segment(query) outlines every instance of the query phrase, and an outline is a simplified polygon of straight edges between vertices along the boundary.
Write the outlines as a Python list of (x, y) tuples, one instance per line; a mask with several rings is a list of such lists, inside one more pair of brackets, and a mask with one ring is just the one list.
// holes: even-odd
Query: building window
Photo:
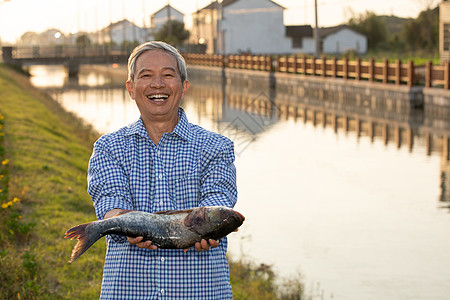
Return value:
[(444, 23), (443, 43), (443, 50), (446, 51), (450, 51), (450, 23)]
[(295, 48), (302, 48), (303, 46), (303, 39), (300, 37), (293, 37), (292, 40), (292, 47)]

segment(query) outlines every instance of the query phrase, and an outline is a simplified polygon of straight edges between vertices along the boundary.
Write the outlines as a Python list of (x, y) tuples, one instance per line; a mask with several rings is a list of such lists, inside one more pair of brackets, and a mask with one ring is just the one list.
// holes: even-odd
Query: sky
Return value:
[[(173, 0), (169, 1), (153, 0), (0, 0), (0, 38), (2, 43), (8, 42), (13, 43), (19, 39), (22, 34), (28, 31), (41, 32), (51, 28), (56, 28), (66, 34), (71, 32), (84, 31), (91, 32), (105, 27), (112, 22), (116, 22), (125, 18), (140, 26), (149, 26), (149, 16), (170, 2), (170, 5), (185, 14), (185, 23), (188, 29), (191, 25), (191, 14), (195, 11), (204, 7), (209, 4), (212, 0)], [(318, 6), (318, 21), (319, 27), (335, 26), (344, 23), (352, 16), (371, 11), (379, 15), (393, 15), (408, 18), (415, 18), (428, 5), (434, 7), (441, 1), (437, 0), (317, 0)], [(314, 26), (315, 22), (314, 15), (314, 0), (277, 0), (273, 1), (285, 8), (284, 17), (284, 25), (302, 25), (309, 24)]]

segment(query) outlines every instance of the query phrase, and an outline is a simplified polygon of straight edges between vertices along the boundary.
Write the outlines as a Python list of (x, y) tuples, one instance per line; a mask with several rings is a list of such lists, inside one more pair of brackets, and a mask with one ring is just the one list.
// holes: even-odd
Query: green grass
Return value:
[[(84, 255), (71, 264), (67, 263), (75, 242), (63, 238), (65, 231), (74, 225), (94, 220), (95, 216), (91, 200), (87, 193), (86, 179), (87, 165), (91, 154), (93, 142), (99, 136), (78, 119), (63, 109), (48, 96), (33, 88), (25, 74), (16, 71), (0, 64), (0, 283), (0, 299), (98, 299), (100, 290), (105, 250), (105, 238), (90, 247), (88, 255)], [(300, 280), (283, 281), (278, 278), (270, 266), (262, 264), (258, 265), (242, 260), (230, 260), (230, 275), (235, 299), (302, 299), (303, 286)]]
[(0, 209), (0, 283), (0, 299), (98, 299), (100, 288), (105, 245), (103, 240), (90, 248), (90, 254), (71, 264), (67, 264), (74, 242), (63, 239), (65, 230), (76, 224), (93, 220), (95, 216), (91, 201), (86, 191), (86, 170), (92, 147), (96, 134), (73, 116), (66, 112), (47, 96), (32, 88), (27, 77), (1, 65), (0, 70), (0, 113), (3, 117), (0, 160), (8, 159), (10, 163), (2, 166), (2, 171), (5, 175), (2, 180), (3, 194), (0, 200), (2, 204), (10, 201), (15, 197), (21, 200), (8, 207)]

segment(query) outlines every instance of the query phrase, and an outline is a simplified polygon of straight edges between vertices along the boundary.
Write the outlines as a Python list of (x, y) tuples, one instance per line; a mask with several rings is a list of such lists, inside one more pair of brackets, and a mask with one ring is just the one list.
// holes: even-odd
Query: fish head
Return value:
[(209, 207), (202, 207), (194, 209), (192, 211), (185, 219), (185, 225), (194, 231), (206, 238), (217, 239), (221, 238), (234, 231), (244, 222), (245, 218), (242, 214), (228, 207), (211, 206)]

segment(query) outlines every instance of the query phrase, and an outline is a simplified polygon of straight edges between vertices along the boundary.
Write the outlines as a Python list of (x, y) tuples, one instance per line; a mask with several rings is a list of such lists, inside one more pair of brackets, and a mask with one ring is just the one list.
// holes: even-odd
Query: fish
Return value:
[(192, 247), (203, 239), (209, 239), (218, 240), (237, 230), (243, 223), (245, 218), (242, 214), (230, 208), (222, 206), (204, 206), (186, 210), (172, 210), (153, 213), (132, 210), (128, 210), (115, 217), (91, 222), (72, 227), (66, 231), (64, 238), (69, 239), (77, 239), (77, 242), (73, 249), (69, 263), (73, 262), (97, 241), (102, 237), (109, 234), (113, 234), (130, 237), (142, 236), (144, 241), (149, 240), (160, 249), (186, 249)]

